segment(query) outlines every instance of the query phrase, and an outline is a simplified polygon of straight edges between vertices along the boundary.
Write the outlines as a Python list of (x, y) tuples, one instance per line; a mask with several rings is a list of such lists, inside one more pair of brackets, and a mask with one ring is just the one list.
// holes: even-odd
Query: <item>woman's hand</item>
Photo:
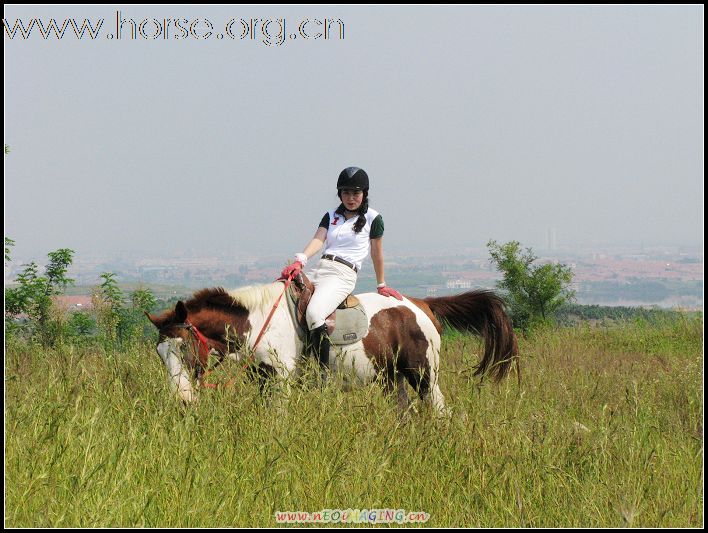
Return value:
[(299, 274), (303, 267), (303, 265), (300, 261), (296, 261), (289, 265), (284, 268), (281, 274), (281, 279), (285, 279), (294, 278)]
[(380, 295), (385, 296), (387, 297), (392, 296), (398, 299), (398, 300), (402, 300), (403, 299), (401, 294), (397, 291), (396, 290), (391, 288), (384, 285), (385, 286), (380, 286), (376, 289)]

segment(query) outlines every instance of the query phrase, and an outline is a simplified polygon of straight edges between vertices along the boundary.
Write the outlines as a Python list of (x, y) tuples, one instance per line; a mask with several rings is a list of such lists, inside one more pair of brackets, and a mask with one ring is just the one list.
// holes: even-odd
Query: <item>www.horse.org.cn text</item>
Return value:
[(338, 18), (311, 18), (291, 22), (284, 18), (232, 18), (223, 25), (216, 24), (206, 18), (196, 18), (192, 20), (184, 18), (148, 18), (137, 20), (120, 12), (116, 11), (114, 24), (106, 23), (106, 19), (80, 19), (72, 18), (58, 19), (52, 18), (48, 20), (39, 18), (7, 20), (3, 19), (6, 39), (15, 40), (44, 39), (49, 40), (73, 39), (88, 41), (103, 39), (118, 41), (135, 40), (153, 41), (158, 40), (211, 40), (254, 41), (270, 46), (281, 46), (288, 41), (344, 40), (344, 22)]

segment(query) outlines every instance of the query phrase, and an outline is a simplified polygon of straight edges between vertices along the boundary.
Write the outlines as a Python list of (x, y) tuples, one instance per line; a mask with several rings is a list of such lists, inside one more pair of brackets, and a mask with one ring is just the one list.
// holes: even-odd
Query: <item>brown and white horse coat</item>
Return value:
[[(369, 332), (363, 340), (344, 346), (333, 346), (330, 353), (330, 369), (341, 375), (345, 388), (369, 384), (379, 376), (383, 377), (387, 393), (397, 390), (400, 407), (407, 405), (405, 380), (439, 413), (444, 413), (445, 405), (438, 383), (441, 326), (438, 317), (457, 329), (474, 331), (485, 339), (485, 353), (477, 369), (477, 375), (489, 374), (500, 380), (508, 373), (511, 363), (517, 356), (516, 339), (500, 298), (490, 291), (473, 291), (456, 296), (424, 299), (406, 298), (402, 301), (374, 293), (357, 295), (366, 312), (369, 322)], [(174, 310), (157, 317), (147, 315), (160, 332), (157, 349), (167, 369), (172, 387), (184, 401), (195, 399), (190, 379), (190, 371), (199, 378), (206, 365), (206, 350), (199, 350), (188, 324), (195, 325), (205, 338), (209, 352), (220, 360), (227, 356), (241, 361), (247, 354), (264, 374), (277, 375), (286, 382), (303, 367), (305, 348), (296, 331), (285, 300), (281, 299), (255, 351), (253, 346), (273, 305), (283, 290), (283, 282), (243, 288), (228, 292), (223, 289), (203, 289), (185, 303), (179, 302)]]

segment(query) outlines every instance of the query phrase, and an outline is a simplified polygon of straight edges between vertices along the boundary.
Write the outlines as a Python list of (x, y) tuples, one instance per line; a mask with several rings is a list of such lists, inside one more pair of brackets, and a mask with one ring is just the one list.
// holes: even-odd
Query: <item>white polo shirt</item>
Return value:
[(369, 207), (365, 214), (366, 222), (359, 233), (354, 233), (354, 226), (360, 215), (356, 215), (347, 220), (342, 214), (336, 213), (336, 209), (326, 213), (322, 219), (319, 226), (327, 229), (327, 237), (325, 242), (323, 254), (332, 254), (354, 264), (360, 270), (363, 262), (370, 253), (370, 239), (380, 238), (383, 234), (384, 228), (382, 217), (377, 211)]

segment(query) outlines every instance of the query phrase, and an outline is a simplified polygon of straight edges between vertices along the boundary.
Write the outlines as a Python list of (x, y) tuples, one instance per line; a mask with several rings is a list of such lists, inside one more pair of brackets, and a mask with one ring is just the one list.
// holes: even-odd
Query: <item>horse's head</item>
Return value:
[[(158, 330), (159, 335), (156, 349), (168, 371), (171, 386), (184, 401), (189, 402), (195, 399), (189, 377), (190, 372), (194, 377), (206, 362), (208, 351), (206, 344), (202, 347), (196, 327), (192, 324), (187, 306), (182, 301), (178, 301), (174, 310), (157, 316), (146, 313), (148, 318)], [(199, 361), (202, 354), (204, 361)]]
[[(182, 399), (190, 402), (193, 398), (190, 376), (200, 381), (207, 368), (210, 356), (216, 356), (216, 364), (220, 363), (225, 356), (240, 351), (251, 328), (248, 309), (235, 297), (243, 298), (243, 290), (230, 293), (221, 288), (202, 289), (186, 302), (179, 301), (174, 309), (157, 316), (146, 313), (148, 318), (159, 331), (157, 351), (167, 368), (171, 384)], [(261, 295), (262, 290), (256, 291), (249, 289), (245, 295)]]

